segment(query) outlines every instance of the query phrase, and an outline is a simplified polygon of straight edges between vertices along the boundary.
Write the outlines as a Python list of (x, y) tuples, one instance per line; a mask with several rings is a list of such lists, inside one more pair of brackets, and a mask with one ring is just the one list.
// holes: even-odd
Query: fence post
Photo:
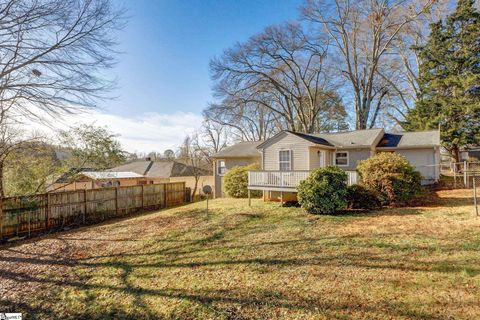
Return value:
[(115, 210), (117, 217), (118, 215), (118, 211), (119, 213), (118, 206), (118, 187), (119, 186), (115, 187)]
[(467, 166), (467, 161), (464, 161), (464, 182), (465, 188), (468, 188), (468, 184), (467, 169), (468, 171)]
[(49, 193), (46, 193), (45, 196), (45, 230), (48, 230), (49, 228), (49, 220), (50, 214), (49, 197)]
[(474, 204), (477, 218), (479, 215), (479, 213), (477, 199), (476, 181), (476, 175), (474, 171), (472, 181), (473, 182), (474, 198)]
[(83, 220), (83, 224), (87, 223), (86, 222), (87, 206), (87, 189), (84, 189), (84, 209)]
[(164, 188), (164, 207), (167, 208), (167, 183), (165, 183), (163, 184)]
[(142, 183), (141, 188), (141, 202), (142, 212), (144, 209), (144, 186)]
[(0, 197), (0, 243), (3, 238), (3, 233), (4, 221), (6, 217), (6, 215), (4, 211), (4, 203), (3, 198)]
[(453, 165), (452, 169), (453, 167), (454, 182), (454, 188), (456, 188), (456, 182), (457, 176), (456, 172), (457, 172), (456, 164), (453, 164)]

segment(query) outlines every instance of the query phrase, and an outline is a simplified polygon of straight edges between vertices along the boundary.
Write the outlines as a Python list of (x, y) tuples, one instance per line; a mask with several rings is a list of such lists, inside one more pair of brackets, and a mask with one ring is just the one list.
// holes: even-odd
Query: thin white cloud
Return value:
[[(181, 144), (185, 136), (194, 132), (200, 128), (202, 121), (202, 116), (188, 112), (177, 112), (169, 114), (154, 113), (156, 112), (142, 114), (136, 117), (130, 118), (106, 113), (98, 111), (89, 111), (91, 112), (74, 115), (64, 116), (61, 120), (49, 121), (50, 123), (54, 123), (55, 129), (65, 129), (75, 124), (81, 123), (107, 127), (112, 132), (119, 135), (118, 138), (124, 149), (130, 152), (138, 152), (163, 151), (167, 149), (174, 149)], [(33, 125), (33, 129), (51, 133), (54, 131), (42, 125), (35, 124), (28, 124), (31, 129)]]

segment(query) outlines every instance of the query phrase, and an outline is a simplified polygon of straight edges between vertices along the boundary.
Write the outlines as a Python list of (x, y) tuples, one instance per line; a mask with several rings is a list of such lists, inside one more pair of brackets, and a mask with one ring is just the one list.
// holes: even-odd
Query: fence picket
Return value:
[(159, 209), (174, 205), (183, 204), (185, 200), (185, 183), (180, 181), (175, 183), (167, 183), (124, 187), (69, 191), (5, 198), (0, 201), (3, 210), (0, 210), (0, 239), (20, 235), (27, 235), (34, 232), (43, 231), (65, 227), (67, 225), (74, 225), (99, 222), (110, 217), (124, 216), (134, 212)]

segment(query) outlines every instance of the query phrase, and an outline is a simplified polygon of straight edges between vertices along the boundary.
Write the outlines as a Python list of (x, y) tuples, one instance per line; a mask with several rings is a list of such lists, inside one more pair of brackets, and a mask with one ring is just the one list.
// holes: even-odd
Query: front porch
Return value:
[[(295, 192), (300, 182), (306, 179), (311, 172), (308, 170), (280, 171), (274, 171), (259, 170), (255, 171), (249, 171), (248, 176), (248, 189), (251, 190), (273, 191), (286, 192)], [(355, 171), (345, 171), (347, 174), (347, 185), (352, 185), (358, 183), (358, 173)]]

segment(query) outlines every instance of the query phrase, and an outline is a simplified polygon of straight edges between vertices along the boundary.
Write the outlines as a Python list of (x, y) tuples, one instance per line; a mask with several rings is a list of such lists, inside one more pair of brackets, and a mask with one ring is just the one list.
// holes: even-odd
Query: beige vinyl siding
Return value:
[[(203, 194), (202, 188), (207, 185), (211, 186), (213, 190), (214, 180), (214, 176), (200, 176), (198, 181), (196, 194)], [(185, 182), (185, 186), (193, 191), (195, 187), (195, 177), (193, 176), (185, 176), (181, 177), (173, 177), (169, 178), (169, 182)]]
[[(369, 158), (371, 154), (371, 150), (368, 148), (364, 148), (362, 149), (340, 149), (336, 151), (339, 152), (348, 152), (348, 165), (346, 166), (337, 166), (343, 170), (352, 171), (356, 170), (359, 161), (364, 160)], [(332, 163), (335, 164), (335, 152), (332, 152)]]
[(437, 156), (438, 158), (437, 151), (433, 148), (427, 148), (423, 149), (401, 149), (394, 151), (402, 155), (411, 163), (412, 167), (413, 166), (421, 173), (422, 177), (422, 183), (429, 183), (438, 179), (438, 175), (436, 167), (434, 165), (438, 163)]
[(310, 170), (316, 169), (320, 167), (320, 159), (318, 153), (318, 151), (323, 151), (325, 154), (325, 165), (328, 166), (332, 165), (332, 155), (333, 151), (331, 150), (325, 149), (318, 147), (311, 147), (309, 150), (309, 166)]
[(265, 170), (279, 170), (279, 150), (291, 150), (292, 163), (291, 166), (292, 170), (310, 170), (310, 154), (309, 147), (313, 145), (313, 143), (292, 134), (284, 133), (277, 138), (274, 142), (266, 146), (263, 150), (263, 157), (264, 161), (263, 168)]
[(216, 164), (218, 160), (224, 160), (225, 162), (226, 171), (234, 167), (239, 166), (244, 166), (249, 165), (255, 163), (260, 164), (261, 159), (260, 152), (258, 157), (236, 158), (216, 159), (214, 163), (214, 177), (215, 177), (214, 181), (215, 189), (214, 187), (215, 197), (223, 197), (223, 176), (218, 175)]
[(58, 192), (65, 191), (82, 190), (86, 189), (87, 190), (94, 189), (103, 188), (102, 184), (111, 181), (118, 181), (120, 184), (120, 186), (132, 186), (139, 185), (143, 181), (148, 181), (148, 178), (142, 178), (123, 178), (104, 180), (94, 180), (90, 178), (81, 178), (76, 181), (74, 181), (67, 183), (55, 183), (47, 188), (47, 191), (51, 192), (52, 191)]

